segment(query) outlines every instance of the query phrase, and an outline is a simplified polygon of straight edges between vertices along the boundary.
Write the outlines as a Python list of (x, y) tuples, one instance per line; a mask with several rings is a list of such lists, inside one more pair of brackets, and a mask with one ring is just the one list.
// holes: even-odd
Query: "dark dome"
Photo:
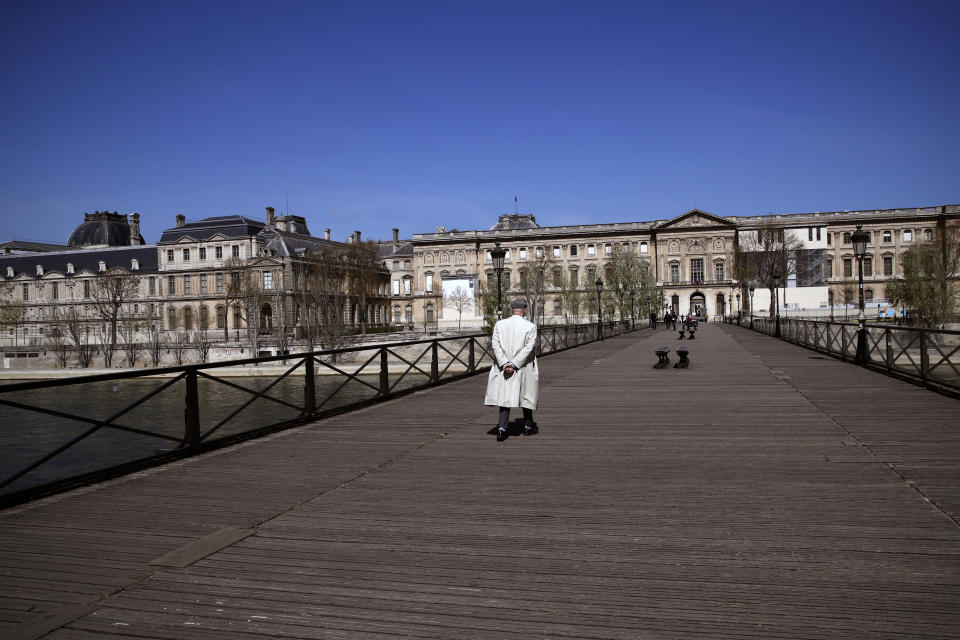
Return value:
[(98, 211), (92, 214), (85, 213), (84, 222), (75, 228), (68, 240), (67, 245), (73, 247), (100, 246), (130, 246), (131, 231), (127, 216), (116, 213), (102, 212)]
[(532, 214), (509, 214), (499, 216), (498, 223), (491, 228), (492, 231), (499, 231), (533, 229), (540, 228)]

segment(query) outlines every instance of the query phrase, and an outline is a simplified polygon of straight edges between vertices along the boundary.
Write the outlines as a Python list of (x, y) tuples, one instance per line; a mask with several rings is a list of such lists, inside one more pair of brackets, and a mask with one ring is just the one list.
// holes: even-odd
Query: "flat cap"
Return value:
[(517, 309), (525, 309), (528, 307), (527, 300), (519, 298), (511, 301), (510, 306), (510, 310)]

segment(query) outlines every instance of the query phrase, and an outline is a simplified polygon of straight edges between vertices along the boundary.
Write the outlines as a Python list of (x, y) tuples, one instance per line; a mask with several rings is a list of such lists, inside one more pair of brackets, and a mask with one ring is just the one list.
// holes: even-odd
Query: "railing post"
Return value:
[(473, 372), (476, 368), (475, 357), (475, 338), (470, 337), (469, 341), (468, 364), (469, 371)]
[(304, 381), (304, 411), (305, 415), (313, 415), (316, 410), (315, 387), (315, 381), (314, 362), (312, 354), (306, 357), (304, 361), (305, 372)]
[(200, 437), (199, 398), (197, 380), (197, 374), (195, 369), (189, 369), (186, 373), (185, 422), (184, 445), (191, 449), (199, 449)]
[(438, 349), (438, 344), (435, 339), (431, 344), (431, 366), (430, 381), (434, 383), (439, 383), (439, 372)]
[(886, 360), (887, 368), (888, 372), (892, 371), (893, 363), (893, 357), (892, 340), (891, 331), (889, 327), (884, 328), (886, 352)]
[(380, 368), (379, 389), (379, 393), (381, 396), (385, 396), (389, 395), (390, 388), (388, 364), (388, 355), (386, 347), (381, 347), (380, 352)]
[(926, 383), (930, 369), (929, 356), (927, 349), (927, 332), (921, 328), (920, 332), (921, 364), (921, 379)]
[(840, 325), (841, 341), (841, 354), (842, 358), (847, 359), (847, 336), (846, 331), (844, 325)]

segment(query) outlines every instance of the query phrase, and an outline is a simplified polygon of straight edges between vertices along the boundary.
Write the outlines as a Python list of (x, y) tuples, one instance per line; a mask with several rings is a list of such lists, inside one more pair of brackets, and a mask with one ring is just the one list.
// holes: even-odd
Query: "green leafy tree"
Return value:
[(903, 253), (901, 258), (903, 276), (888, 285), (887, 294), (893, 303), (907, 309), (913, 318), (922, 325), (930, 327), (941, 326), (953, 317), (957, 310), (958, 280), (960, 273), (960, 231), (956, 225), (938, 227), (932, 240), (919, 242)]

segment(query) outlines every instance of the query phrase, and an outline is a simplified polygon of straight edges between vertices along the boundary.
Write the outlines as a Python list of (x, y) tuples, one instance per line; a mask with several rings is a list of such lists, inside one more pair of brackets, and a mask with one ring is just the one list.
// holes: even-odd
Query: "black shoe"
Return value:
[(497, 434), (499, 429), (497, 425), (496, 425), (490, 429), (487, 433), (489, 435), (495, 435)]
[(536, 424), (532, 424), (524, 426), (523, 435), (525, 436), (529, 436), (537, 434), (539, 430)]
[(498, 429), (497, 436), (497, 442), (503, 442), (508, 438), (509, 434), (508, 430), (504, 429)]

